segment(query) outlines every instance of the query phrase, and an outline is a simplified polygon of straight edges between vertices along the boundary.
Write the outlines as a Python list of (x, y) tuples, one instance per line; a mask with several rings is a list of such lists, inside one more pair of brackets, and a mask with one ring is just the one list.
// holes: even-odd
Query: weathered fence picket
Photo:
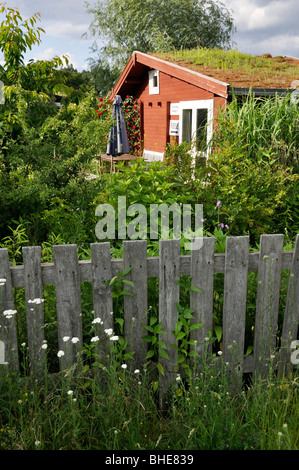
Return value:
[[(58, 331), (58, 338), (59, 350), (65, 353), (60, 358), (60, 365), (61, 369), (68, 367), (76, 362), (76, 358), (79, 348), (83, 344), (82, 325), (81, 294), (80, 275), (78, 262), (77, 245), (57, 245), (53, 247), (53, 254), (56, 279), (56, 303)], [(79, 342), (73, 343), (72, 338), (78, 338)]]
[(25, 293), (26, 309), (27, 331), (27, 335), (29, 351), (29, 357), (30, 367), (33, 371), (34, 375), (43, 375), (45, 368), (45, 351), (42, 346), (45, 339), (44, 332), (44, 319), (43, 302), (40, 300), (43, 299), (43, 289), (41, 267), (41, 248), (37, 246), (38, 247), (23, 247), (22, 251), (23, 255), (24, 269), (24, 279)]
[[(110, 244), (106, 242), (102, 243), (94, 243), (90, 245), (91, 251), (91, 274), (93, 298), (94, 319), (99, 319), (103, 322), (102, 327), (103, 330), (109, 329), (113, 330), (113, 316), (112, 314), (113, 310), (112, 287), (108, 283), (112, 278), (111, 256), (110, 251)], [(102, 335), (101, 342), (99, 341), (97, 353), (101, 356), (102, 363), (106, 362), (106, 354), (108, 350), (109, 339), (108, 335)]]
[(2, 344), (4, 344), (4, 362), (7, 363), (10, 370), (19, 370), (19, 365), (18, 346), (17, 339), (16, 316), (12, 314), (12, 318), (7, 318), (8, 316), (2, 313), (8, 310), (15, 311), (10, 267), (8, 253), (7, 249), (0, 248), (0, 278), (5, 280), (4, 285), (0, 286), (0, 303), (1, 307), (0, 328), (0, 332)]
[(175, 376), (175, 367), (177, 364), (177, 350), (170, 345), (175, 344), (175, 338), (173, 334), (178, 316), (177, 306), (176, 305), (179, 301), (179, 296), (180, 292), (179, 285), (176, 281), (180, 280), (180, 240), (176, 239), (172, 240), (160, 240), (159, 263), (159, 319), (162, 324), (162, 328), (165, 333), (159, 333), (159, 340), (165, 343), (168, 356), (167, 360), (162, 355), (159, 359), (164, 369), (164, 374), (160, 376), (159, 399), (161, 408), (164, 403), (164, 397)]
[[(283, 235), (261, 235), (259, 252), (249, 253), (249, 237), (227, 237), (225, 253), (215, 253), (215, 239), (211, 237), (191, 241), (193, 248), (190, 255), (180, 255), (180, 240), (160, 240), (159, 257), (147, 257), (147, 244), (145, 240), (127, 241), (123, 242), (123, 259), (111, 259), (110, 242), (90, 244), (91, 260), (78, 261), (77, 245), (60, 245), (53, 247), (53, 263), (41, 264), (41, 247), (23, 247), (23, 266), (11, 266), (7, 249), (0, 249), (0, 279), (5, 279), (0, 286), (1, 315), (0, 320), (0, 336), (1, 358), (4, 350), (5, 361), (11, 370), (19, 370), (18, 344), (16, 315), (2, 315), (7, 310), (15, 310), (14, 288), (23, 287), (25, 291), (27, 331), (31, 369), (32, 374), (39, 376), (45, 370), (44, 337), (44, 311), (42, 302), (31, 303), (35, 299), (42, 298), (44, 285), (55, 284), (58, 347), (60, 351), (60, 368), (64, 369), (77, 363), (78, 353), (83, 342), (81, 283), (91, 282), (94, 319), (101, 319), (101, 324), (94, 327), (113, 330), (118, 312), (113, 310), (112, 286), (108, 282), (120, 272), (124, 273), (124, 289), (128, 292), (124, 297), (124, 338), (127, 342), (127, 352), (134, 352), (133, 360), (127, 363), (133, 368), (142, 368), (148, 350), (147, 343), (141, 337), (148, 334), (143, 325), (148, 321), (148, 278), (159, 277), (158, 312), (161, 328), (166, 334), (159, 333), (160, 349), (159, 361), (165, 370), (159, 377), (159, 398), (162, 407), (168, 387), (175, 382), (178, 351), (172, 345), (177, 345), (174, 332), (178, 316), (177, 304), (180, 299), (180, 276), (190, 275), (192, 288), (190, 292), (190, 307), (193, 311), (192, 323), (203, 323), (203, 327), (191, 331), (191, 339), (197, 340), (196, 349), (202, 359), (207, 351), (205, 340), (213, 329), (214, 274), (224, 273), (222, 333), (222, 359), (229, 363), (234, 389), (240, 390), (242, 374), (248, 372), (266, 376), (271, 360), (281, 375), (295, 366), (290, 363), (290, 344), (298, 338), (299, 307), (299, 233), (296, 239), (294, 251), (283, 251)], [(247, 357), (244, 350), (245, 340), (247, 283), (249, 271), (258, 271), (255, 324), (253, 352)], [(290, 275), (280, 343), (277, 334), (281, 270), (290, 270)], [(109, 336), (103, 333), (98, 343), (98, 352), (104, 362), (110, 345)], [(163, 357), (163, 343), (169, 359)]]
[(283, 235), (261, 235), (258, 275), (257, 305), (256, 312), (255, 335), (254, 349), (255, 373), (265, 376), (269, 369), (271, 356), (276, 344), (278, 313), (280, 288), (281, 270), (281, 262), (283, 246)]
[(140, 369), (144, 363), (144, 359), (147, 353), (146, 344), (142, 339), (145, 333), (143, 326), (147, 321), (148, 300), (147, 277), (147, 240), (139, 240), (133, 243), (124, 241), (123, 246), (123, 253), (124, 271), (131, 269), (125, 276), (125, 289), (130, 295), (124, 295), (124, 328), (125, 338), (128, 343), (128, 352), (134, 352), (134, 357), (132, 361), (132, 366), (136, 369)]
[[(213, 294), (214, 272), (214, 261), (215, 239), (211, 237), (212, 238), (203, 238), (201, 241), (202, 244), (200, 250), (196, 249), (192, 249), (191, 253), (191, 273), (192, 287), (200, 290), (190, 290), (190, 307), (193, 311), (193, 323), (199, 324), (203, 324), (201, 328), (193, 330), (190, 335), (191, 339), (197, 341), (197, 350), (200, 356), (204, 359), (205, 353), (207, 351), (211, 352), (212, 345), (210, 342), (207, 348), (205, 342), (205, 340), (213, 329)], [(194, 248), (194, 244), (199, 242), (196, 240), (192, 240), (192, 248)]]
[(290, 348), (292, 341), (296, 339), (299, 321), (299, 236), (297, 236), (294, 251), (292, 263), (290, 271), (290, 277), (288, 286), (288, 290), (283, 322), (280, 351), (280, 359), (278, 367), (279, 374), (282, 375), (292, 368), (292, 364), (288, 359), (292, 351)]
[(232, 237), (227, 239), (226, 248), (225, 265), (224, 288), (223, 321), (223, 341), (222, 345), (223, 359), (229, 363), (233, 376), (233, 389), (236, 391), (241, 389), (242, 381), (241, 383), (242, 376), (244, 352), (245, 338), (246, 308), (247, 283), (248, 267), (249, 237)]

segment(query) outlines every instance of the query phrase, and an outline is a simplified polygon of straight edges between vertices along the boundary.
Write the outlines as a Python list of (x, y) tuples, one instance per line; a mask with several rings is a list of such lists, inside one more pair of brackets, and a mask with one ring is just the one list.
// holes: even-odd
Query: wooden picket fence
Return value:
[[(130, 268), (124, 279), (131, 281), (126, 288), (132, 295), (124, 295), (124, 337), (128, 340), (128, 348), (135, 352), (131, 367), (142, 368), (147, 350), (147, 344), (142, 338), (146, 333), (143, 326), (148, 308), (148, 277), (159, 277), (159, 319), (165, 332), (161, 338), (166, 344), (169, 359), (160, 358), (165, 374), (160, 376), (160, 391), (161, 397), (174, 381), (176, 373), (177, 350), (169, 346), (175, 342), (173, 333), (178, 316), (176, 305), (179, 301), (180, 287), (177, 282), (183, 274), (192, 277), (191, 285), (199, 289), (190, 291), (190, 307), (193, 311), (193, 323), (204, 323), (201, 328), (191, 331), (192, 339), (197, 340), (197, 349), (200, 355), (205, 355), (205, 339), (213, 329), (213, 286), (215, 273), (224, 273), (223, 323), (222, 354), (218, 359), (229, 363), (232, 376), (237, 377), (247, 372), (266, 375), (275, 350), (275, 365), (282, 374), (290, 369), (291, 342), (297, 339), (299, 314), (299, 233), (293, 251), (283, 251), (283, 235), (261, 235), (259, 252), (249, 252), (249, 236), (231, 237), (226, 238), (226, 253), (215, 253), (215, 239), (211, 237), (193, 240), (192, 243), (200, 243), (200, 249), (193, 249), (190, 255), (180, 255), (180, 240), (160, 240), (159, 257), (147, 257), (147, 240), (123, 241), (123, 259), (111, 259), (110, 244), (106, 242), (90, 244), (91, 260), (78, 260), (77, 245), (53, 245), (53, 263), (41, 264), (41, 247), (23, 247), (23, 265), (11, 266), (7, 249), (0, 249), (0, 277), (7, 280), (0, 288), (1, 312), (14, 308), (13, 288), (25, 287), (28, 344), (30, 361), (34, 375), (42, 373), (45, 366), (45, 352), (42, 346), (44, 339), (44, 324), (43, 303), (33, 308), (28, 301), (37, 298), (43, 298), (43, 285), (55, 284), (58, 340), (59, 349), (66, 353), (60, 359), (60, 368), (65, 369), (76, 362), (78, 349), (83, 343), (81, 293), (81, 282), (92, 283), (94, 317), (103, 319), (103, 329), (113, 328), (113, 303), (111, 286), (106, 283), (120, 272)], [(255, 329), (253, 354), (244, 355), (248, 271), (258, 271)], [(19, 369), (17, 327), (15, 314), (10, 319), (1, 314), (1, 339), (5, 352), (5, 359), (10, 369)], [(290, 270), (289, 283), (281, 336), (278, 352), (276, 346), (281, 270)], [(80, 338), (78, 343), (64, 342), (64, 336)], [(132, 321), (134, 317), (134, 331), (132, 335)]]

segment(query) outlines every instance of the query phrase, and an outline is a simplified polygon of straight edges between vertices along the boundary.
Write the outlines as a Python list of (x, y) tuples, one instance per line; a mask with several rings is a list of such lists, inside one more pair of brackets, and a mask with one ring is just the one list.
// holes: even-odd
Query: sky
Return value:
[[(299, 0), (220, 0), (224, 5), (231, 11), (237, 31), (233, 36), (234, 48), (242, 52), (258, 55), (268, 53), (274, 56), (278, 55), (295, 57), (299, 58)], [(38, 11), (41, 16), (41, 21), (37, 24), (44, 29), (46, 33), (41, 35), (42, 42), (38, 47), (34, 47), (25, 57), (26, 60), (33, 59), (50, 59), (55, 56), (68, 55), (70, 64), (79, 71), (88, 68), (88, 58), (93, 56), (91, 49), (94, 39), (82, 36), (88, 32), (92, 17), (86, 13), (85, 0), (6, 0), (6, 7), (17, 7), (23, 19), (30, 17)], [(90, 0), (91, 4), (95, 0)]]

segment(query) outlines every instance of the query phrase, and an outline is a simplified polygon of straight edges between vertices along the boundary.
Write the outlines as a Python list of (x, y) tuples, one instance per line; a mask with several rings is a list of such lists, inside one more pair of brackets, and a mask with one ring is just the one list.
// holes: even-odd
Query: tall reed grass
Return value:
[(257, 162), (264, 160), (270, 161), (274, 163), (280, 163), (293, 168), (295, 172), (299, 172), (299, 107), (291, 99), (290, 95), (283, 97), (276, 95), (272, 98), (265, 99), (258, 97), (251, 91), (245, 99), (241, 102), (234, 96), (231, 103), (229, 103), (226, 109), (219, 109), (217, 116), (217, 120), (212, 145), (214, 149), (221, 148), (221, 145), (225, 143), (231, 145), (232, 153), (234, 148), (242, 149), (246, 152), (247, 156)]

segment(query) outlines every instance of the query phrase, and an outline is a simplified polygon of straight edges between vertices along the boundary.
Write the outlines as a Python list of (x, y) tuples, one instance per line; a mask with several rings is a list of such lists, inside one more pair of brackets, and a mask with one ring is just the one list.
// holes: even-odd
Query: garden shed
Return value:
[(179, 144), (183, 141), (192, 142), (192, 148), (196, 151), (200, 141), (204, 138), (208, 142), (211, 137), (217, 110), (228, 102), (234, 94), (241, 98), (248, 95), (250, 89), (258, 96), (267, 97), (294, 91), (299, 82), (299, 59), (284, 57), (271, 58), (270, 54), (258, 57), (233, 51), (205, 50), (198, 49), (193, 51), (177, 51), (165, 54), (151, 54), (135, 51), (131, 56), (113, 89), (111, 96), (121, 95), (123, 99), (128, 95), (132, 96), (140, 103), (141, 140), (143, 148), (143, 157), (148, 161), (163, 160), (165, 145), (173, 139)]

